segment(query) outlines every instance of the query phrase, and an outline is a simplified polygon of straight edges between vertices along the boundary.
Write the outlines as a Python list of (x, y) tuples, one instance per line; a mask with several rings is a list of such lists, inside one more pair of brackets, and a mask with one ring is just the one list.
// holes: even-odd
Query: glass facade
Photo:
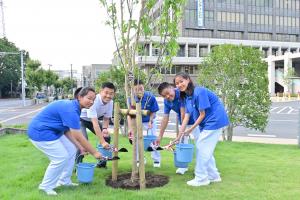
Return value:
[[(256, 40), (266, 40), (292, 42), (300, 42), (300, 0), (197, 0), (187, 0), (187, 4), (185, 8), (182, 27), (182, 37), (199, 37), (233, 39)], [(199, 14), (197, 8), (198, 1), (203, 1), (204, 9), (204, 26), (198, 27), (198, 18)]]

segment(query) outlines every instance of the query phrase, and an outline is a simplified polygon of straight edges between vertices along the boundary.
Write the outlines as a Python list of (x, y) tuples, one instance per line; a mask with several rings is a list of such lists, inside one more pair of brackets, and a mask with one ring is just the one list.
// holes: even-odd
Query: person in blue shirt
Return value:
[[(187, 182), (188, 185), (193, 186), (201, 186), (208, 185), (212, 182), (221, 182), (221, 178), (216, 165), (215, 159), (213, 155), (216, 145), (222, 132), (222, 128), (229, 124), (229, 119), (222, 103), (219, 99), (218, 96), (208, 89), (204, 87), (195, 87), (189, 75), (185, 73), (179, 73), (174, 77), (174, 82), (176, 86), (180, 91), (181, 98), (185, 100), (186, 112), (182, 125), (180, 129), (180, 133), (176, 140), (179, 140), (182, 134), (189, 135), (195, 128), (199, 128), (200, 132), (199, 136), (195, 138), (196, 148), (196, 155), (195, 178)], [(186, 125), (191, 116), (196, 122), (189, 128), (185, 130)]]
[[(135, 101), (138, 102), (136, 103), (141, 102), (141, 106), (142, 110), (148, 110), (150, 111), (150, 115), (144, 116), (142, 116), (143, 128), (148, 131), (147, 132), (148, 135), (156, 135), (157, 124), (156, 117), (156, 113), (159, 109), (159, 107), (155, 97), (151, 92), (147, 91), (144, 90), (144, 86), (142, 81), (135, 78), (134, 83), (134, 89), (133, 87)], [(151, 151), (151, 156), (153, 160), (153, 167), (160, 167), (161, 158), (160, 155), (159, 151)], [(129, 134), (132, 133), (131, 126), (131, 122), (130, 118), (128, 118), (128, 122)], [(138, 154), (137, 157), (138, 159)]]
[[(164, 113), (160, 126), (160, 132), (159, 136), (156, 141), (157, 145), (159, 145), (161, 140), (163, 137), (164, 133), (169, 121), (169, 115), (171, 110), (173, 110), (177, 115), (178, 121), (181, 126), (182, 119), (184, 119), (185, 111), (185, 106), (184, 102), (185, 101), (180, 98), (180, 93), (179, 89), (175, 88), (174, 87), (174, 86), (169, 83), (165, 82), (164, 82), (159, 85), (158, 89), (158, 93), (164, 98)], [(187, 170), (188, 172), (188, 168), (178, 168), (176, 171), (177, 174), (184, 174)], [(194, 130), (193, 128), (193, 133), (194, 137), (198, 135), (199, 133), (199, 129), (195, 128)], [(194, 120), (190, 117), (187, 125), (189, 126), (194, 124)], [(188, 137), (184, 137), (184, 143), (188, 143)]]
[(77, 148), (83, 153), (88, 152), (92, 154), (97, 159), (101, 159), (101, 154), (85, 139), (80, 130), (80, 113), (82, 108), (88, 108), (92, 106), (95, 98), (95, 92), (92, 88), (86, 87), (87, 88), (82, 88), (75, 100), (64, 100), (56, 101), (48, 105), (36, 116), (32, 120), (28, 128), (28, 137), (35, 147), (44, 153), (49, 158), (50, 163), (46, 171), (42, 182), (39, 186), (39, 189), (44, 191), (49, 195), (57, 195), (55, 188), (62, 185), (69, 186), (76, 186), (79, 184), (73, 183), (72, 184), (71, 177), (74, 165)]

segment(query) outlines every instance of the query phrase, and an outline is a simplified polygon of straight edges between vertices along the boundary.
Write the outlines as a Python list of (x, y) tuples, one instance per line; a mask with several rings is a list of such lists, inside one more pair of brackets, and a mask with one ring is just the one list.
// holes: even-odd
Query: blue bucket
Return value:
[(152, 135), (148, 135), (144, 136), (144, 148), (145, 152), (147, 149), (150, 145), (150, 144), (156, 140), (156, 136)]
[(186, 162), (178, 162), (176, 158), (176, 151), (174, 151), (174, 163), (175, 167), (180, 168), (188, 168), (188, 164), (190, 163)]
[(94, 173), (94, 169), (96, 165), (97, 164), (91, 163), (78, 163), (77, 166), (77, 178), (80, 183), (91, 183), (93, 180)]
[(101, 144), (98, 144), (97, 147), (98, 151), (100, 152), (102, 156), (110, 158), (112, 158), (112, 152), (111, 151), (104, 148), (103, 148)]
[(192, 162), (193, 156), (194, 145), (192, 144), (186, 144), (180, 143), (176, 145), (176, 160), (179, 162)]

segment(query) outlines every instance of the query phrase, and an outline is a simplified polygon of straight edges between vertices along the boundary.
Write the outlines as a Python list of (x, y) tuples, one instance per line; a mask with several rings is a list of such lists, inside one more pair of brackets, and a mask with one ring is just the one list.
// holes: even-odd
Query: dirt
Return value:
[[(117, 180), (118, 181), (113, 181), (111, 180), (111, 176), (107, 179), (106, 180), (106, 185), (110, 186), (114, 188), (119, 188), (131, 190), (139, 190), (140, 188), (139, 184), (139, 180), (132, 182), (130, 178), (131, 178), (131, 173), (125, 173), (127, 174), (122, 174), (118, 175)], [(168, 183), (169, 182), (169, 178), (167, 176), (149, 173), (146, 173), (146, 188), (150, 188), (161, 187)]]

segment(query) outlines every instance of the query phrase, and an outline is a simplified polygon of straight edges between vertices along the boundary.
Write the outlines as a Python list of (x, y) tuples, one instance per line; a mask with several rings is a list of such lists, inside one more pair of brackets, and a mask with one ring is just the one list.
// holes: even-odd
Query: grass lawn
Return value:
[[(171, 153), (167, 151), (162, 151), (162, 167), (159, 169), (153, 169), (150, 157), (150, 153), (146, 153), (147, 160), (146, 171), (148, 171), (169, 176), (169, 183), (164, 187), (152, 189), (147, 189), (143, 191), (131, 191), (119, 189), (113, 189), (105, 185), (104, 179), (111, 174), (111, 163), (109, 163), (108, 169), (102, 169), (96, 168), (93, 184), (87, 185), (81, 185), (76, 188), (71, 188), (61, 187), (55, 190), (60, 194), (56, 197), (49, 197), (37, 189), (48, 164), (47, 158), (30, 143), (26, 135), (5, 135), (0, 138), (0, 200), (23, 199), (29, 200), (38, 199), (103, 199), (107, 200), (111, 199), (115, 200), (134, 199), (151, 199), (155, 200), (168, 199), (219, 200), (271, 200), (276, 199), (289, 200), (300, 200), (300, 151), (297, 146), (287, 145), (271, 145), (244, 143), (236, 143), (220, 142), (217, 146), (215, 158), (223, 180), (221, 183), (217, 183), (204, 187), (188, 187), (185, 182), (193, 178), (193, 173), (194, 161), (190, 166), (190, 170), (184, 175), (179, 175), (175, 174), (175, 168), (173, 164), (173, 157)], [(131, 149), (129, 153), (120, 153), (119, 172), (129, 172), (131, 164)], [(120, 146), (130, 148), (130, 146), (127, 139), (121, 137)], [(92, 144), (95, 144), (95, 137), (91, 136), (92, 140)], [(88, 160), (93, 162), (95, 161), (90, 155)], [(76, 181), (75, 174), (72, 178)]]

